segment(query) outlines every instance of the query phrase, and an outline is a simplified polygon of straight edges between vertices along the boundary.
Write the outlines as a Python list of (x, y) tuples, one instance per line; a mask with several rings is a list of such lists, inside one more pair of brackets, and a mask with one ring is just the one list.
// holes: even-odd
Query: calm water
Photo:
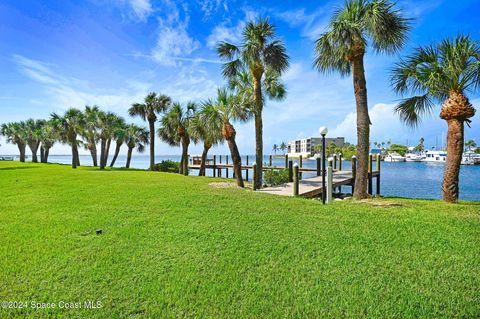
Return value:
[[(444, 165), (439, 163), (406, 162), (400, 163), (382, 162), (381, 187), (381, 193), (386, 196), (395, 196), (415, 198), (424, 198), (437, 199), (441, 198), (441, 187)], [(460, 198), (464, 200), (480, 200), (480, 166), (468, 166), (462, 165), (460, 176)], [(147, 169), (149, 165), (149, 159), (148, 155), (136, 155), (132, 157), (131, 168)], [(56, 163), (70, 164), (71, 160), (70, 156), (59, 156), (51, 155), (48, 161)], [(156, 162), (167, 159), (177, 161), (181, 160), (179, 156), (156, 156)], [(81, 155), (81, 165), (92, 165), (91, 157), (87, 155)], [(121, 167), (125, 165), (126, 157), (120, 155), (117, 160), (115, 167)], [(273, 165), (283, 167), (284, 163), (284, 158), (273, 158)], [(304, 160), (302, 166), (316, 168), (316, 161)], [(351, 169), (351, 162), (344, 161), (343, 169)], [(255, 156), (249, 156), (249, 164), (253, 163)], [(351, 191), (350, 187), (344, 186), (341, 191)], [(198, 174), (198, 170), (192, 170), (190, 174), (194, 175)], [(314, 176), (312, 174), (304, 173), (304, 177)], [(242, 157), (243, 164), (246, 164), (246, 157)], [(212, 170), (207, 170), (208, 175), (212, 175)], [(222, 162), (225, 163), (225, 156), (222, 156)], [(250, 170), (249, 175), (249, 179), (251, 179), (252, 173)], [(264, 162), (269, 162), (266, 156)], [(230, 169), (229, 175), (231, 178), (232, 174)], [(221, 173), (225, 176), (225, 170)], [(219, 159), (217, 155), (217, 163)]]

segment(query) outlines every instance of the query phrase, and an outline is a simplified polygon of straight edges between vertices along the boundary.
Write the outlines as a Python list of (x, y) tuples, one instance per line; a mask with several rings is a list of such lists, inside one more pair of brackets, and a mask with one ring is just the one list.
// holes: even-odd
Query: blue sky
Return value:
[[(270, 151), (271, 145), (292, 139), (315, 135), (319, 126), (326, 125), (334, 136), (346, 136), (348, 141), (355, 143), (355, 107), (351, 77), (318, 74), (312, 67), (314, 40), (325, 28), (332, 11), (344, 1), (268, 1), (204, 0), (177, 1), (163, 0), (94, 0), (72, 1), (1, 0), (0, 9), (0, 123), (28, 118), (47, 118), (51, 112), (61, 112), (69, 107), (83, 108), (87, 104), (95, 104), (128, 118), (126, 111), (131, 103), (141, 101), (148, 91), (162, 92), (179, 101), (200, 101), (215, 95), (216, 88), (225, 84), (220, 72), (221, 66), (215, 52), (215, 45), (222, 40), (237, 43), (245, 21), (261, 16), (268, 17), (276, 25), (279, 37), (285, 41), (292, 65), (283, 78), (289, 94), (283, 102), (267, 102), (264, 114), (264, 134), (265, 151)], [(392, 110), (398, 98), (390, 89), (388, 75), (392, 64), (414, 47), (431, 43), (462, 32), (480, 41), (480, 1), (467, 0), (455, 1), (440, 0), (420, 1), (397, 1), (407, 17), (415, 18), (408, 43), (402, 52), (394, 56), (375, 55), (369, 50), (365, 59), (369, 104), (373, 124), (371, 141), (387, 141), (414, 144), (422, 135), (430, 147), (446, 132), (446, 123), (435, 114), (414, 131), (403, 126)], [(237, 138), (241, 154), (254, 153), (254, 131), (252, 123), (237, 125)], [(480, 143), (479, 114), (473, 120), (471, 129), (466, 128), (466, 138), (475, 138)], [(157, 142), (157, 154), (178, 154), (180, 150)], [(16, 147), (1, 142), (0, 153), (16, 153)], [(57, 145), (51, 150), (55, 155), (68, 153), (67, 146)], [(469, 94), (473, 104), (480, 108), (480, 93)], [(200, 146), (192, 146), (191, 153), (200, 153)], [(227, 148), (222, 146), (216, 151), (227, 153)], [(137, 118), (129, 121), (141, 123)]]

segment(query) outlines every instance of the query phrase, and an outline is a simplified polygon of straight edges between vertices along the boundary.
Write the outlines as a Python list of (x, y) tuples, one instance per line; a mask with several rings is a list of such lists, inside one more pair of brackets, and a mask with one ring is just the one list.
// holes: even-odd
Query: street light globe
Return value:
[(319, 128), (319, 131), (320, 135), (324, 136), (325, 135), (328, 133), (328, 128), (324, 126), (323, 126)]

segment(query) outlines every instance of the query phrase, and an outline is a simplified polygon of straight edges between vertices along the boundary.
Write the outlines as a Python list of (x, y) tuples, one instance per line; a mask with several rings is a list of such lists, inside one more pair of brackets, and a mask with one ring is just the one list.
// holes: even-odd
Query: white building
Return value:
[[(297, 156), (301, 155), (307, 157), (312, 156), (315, 152), (315, 145), (322, 145), (322, 137), (310, 137), (308, 138), (291, 141), (288, 142), (288, 151), (289, 155), (293, 156)], [(345, 143), (345, 137), (336, 137), (334, 138), (325, 138), (326, 147), (333, 142), (337, 147), (343, 147)]]

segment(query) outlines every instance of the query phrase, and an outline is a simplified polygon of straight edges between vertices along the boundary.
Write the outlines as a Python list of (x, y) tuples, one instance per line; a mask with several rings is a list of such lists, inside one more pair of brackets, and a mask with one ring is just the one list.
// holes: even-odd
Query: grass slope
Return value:
[[(212, 179), (140, 171), (102, 170), (82, 167), (74, 171), (67, 166), (0, 162), (0, 301), (13, 301), (45, 303), (100, 301), (103, 307), (99, 309), (32, 309), (31, 305), (22, 309), (0, 309), (0, 317), (132, 318), (199, 317), (203, 318), (358, 317), (396, 318), (480, 317), (480, 203), (445, 204), (439, 201), (388, 199), (402, 205), (398, 207), (374, 206), (368, 203), (337, 202), (323, 207), (318, 201), (280, 197), (243, 190), (211, 188)], [(94, 235), (97, 228), (103, 229), (103, 235)]]

